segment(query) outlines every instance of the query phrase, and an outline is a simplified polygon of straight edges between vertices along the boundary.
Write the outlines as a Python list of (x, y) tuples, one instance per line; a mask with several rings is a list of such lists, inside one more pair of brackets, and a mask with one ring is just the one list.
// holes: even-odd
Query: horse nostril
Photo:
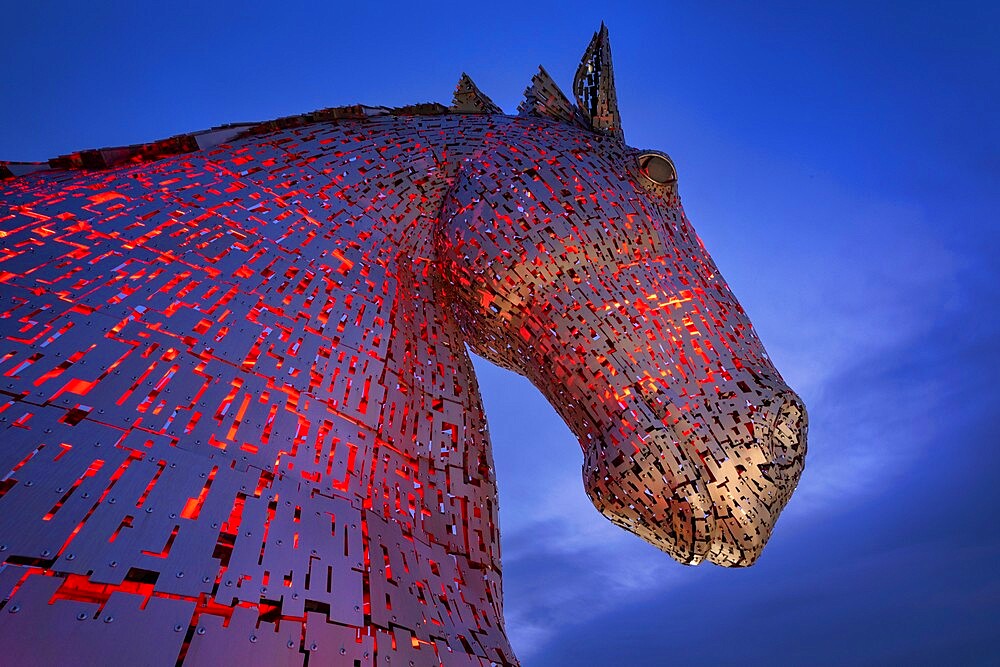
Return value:
[(796, 394), (790, 392), (785, 395), (784, 403), (779, 411), (771, 437), (771, 448), (774, 464), (780, 468), (786, 470), (796, 464), (801, 465), (805, 453), (807, 424), (808, 420), (806, 410), (802, 402)]

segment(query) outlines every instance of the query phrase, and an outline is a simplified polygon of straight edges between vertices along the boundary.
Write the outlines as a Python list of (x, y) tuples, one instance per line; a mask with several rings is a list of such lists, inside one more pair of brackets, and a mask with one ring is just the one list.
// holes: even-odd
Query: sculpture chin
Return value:
[[(742, 476), (737, 484), (705, 484), (700, 480), (653, 491), (645, 488), (640, 493), (622, 476), (609, 475), (597, 464), (585, 479), (585, 488), (596, 508), (611, 521), (660, 549), (682, 564), (696, 565), (706, 560), (722, 567), (748, 567), (758, 560), (772, 533), (776, 520), (792, 495), (802, 471), (802, 456), (786, 466), (762, 465)], [(804, 440), (800, 440), (798, 449), (804, 454)]]
[(777, 479), (769, 484), (767, 480), (761, 480), (759, 488), (763, 487), (762, 497), (752, 506), (752, 514), (740, 517), (734, 508), (721, 505), (717, 506), (717, 513), (722, 516), (716, 521), (711, 550), (706, 559), (722, 567), (746, 567), (754, 564), (759, 558), (770, 538), (777, 519), (791, 497), (801, 472), (801, 464), (796, 471), (784, 471), (793, 476)]
[(599, 511), (611, 521), (660, 549), (681, 564), (694, 566), (706, 561), (727, 568), (749, 567), (758, 560), (772, 533), (773, 523), (741, 527), (733, 525), (731, 521), (719, 520), (718, 514), (728, 514), (710, 506), (707, 512), (699, 509), (698, 503), (681, 502), (671, 504), (676, 507), (669, 517), (661, 517), (656, 523), (624, 516), (610, 505), (594, 503)]
[(748, 567), (757, 561), (770, 537), (778, 516), (787, 504), (803, 471), (807, 445), (807, 413), (800, 399), (788, 389), (769, 402), (771, 419), (757, 421), (764, 431), (738, 441), (727, 440), (723, 456), (692, 455), (688, 449), (678, 446), (669, 432), (648, 428), (641, 446), (609, 438), (585, 450), (584, 479), (586, 491), (597, 509), (614, 523), (654, 545), (682, 564), (695, 565), (707, 560), (723, 567)]
[(721, 530), (727, 533), (717, 535), (713, 540), (711, 549), (707, 557), (710, 562), (723, 567), (735, 568), (752, 566), (759, 558), (773, 531), (773, 523), (752, 526), (740, 531), (730, 529), (728, 525), (720, 525)]
[(695, 565), (711, 557), (716, 529), (710, 498), (699, 493), (685, 494), (683, 488), (676, 489), (671, 493), (644, 493), (638, 497), (633, 489), (622, 488), (618, 479), (591, 468), (592, 473), (585, 478), (585, 485), (588, 495), (595, 506), (607, 519), (660, 549), (682, 564)]

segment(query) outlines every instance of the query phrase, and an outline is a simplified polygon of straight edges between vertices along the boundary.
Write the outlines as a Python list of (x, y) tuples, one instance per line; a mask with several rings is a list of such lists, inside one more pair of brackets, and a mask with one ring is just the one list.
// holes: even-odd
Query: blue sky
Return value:
[(434, 3), (322, 3), (321, 9), (288, 2), (271, 7), (240, 3), (100, 3), (6, 3), (0, 28), (6, 63), (0, 73), (0, 158), (38, 160), (77, 149), (139, 142), (228, 122), (262, 119), (355, 102), (394, 105), (430, 100), (447, 102), (462, 70), (510, 113), (539, 63), (568, 90), (582, 50), (602, 19), (609, 24), (625, 135), (631, 145), (669, 151), (678, 166), (684, 207), (790, 385), (804, 397), (811, 414), (810, 455), (802, 482), (757, 566), (744, 570), (683, 566), (601, 518), (582, 492), (579, 446), (540, 394), (521, 379), (481, 362), (478, 366), (493, 437), (500, 486), (507, 617), (512, 641), (525, 665), (810, 664), (995, 664), (1000, 598), (998, 379), (1000, 375), (1000, 236), (997, 220), (1000, 180), (1000, 4), (922, 1), (872, 3), (650, 3), (577, 2), (571, 11), (554, 4)]

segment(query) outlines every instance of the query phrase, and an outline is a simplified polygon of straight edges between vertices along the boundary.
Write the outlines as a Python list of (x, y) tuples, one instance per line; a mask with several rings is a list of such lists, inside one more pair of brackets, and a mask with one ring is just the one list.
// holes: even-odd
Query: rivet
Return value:
[(77, 619), (82, 621), (83, 620), (87, 619), (88, 615), (85, 612), (81, 612), (77, 614)]
[(184, 627), (180, 624), (176, 624), (174, 627), (174, 631), (176, 632), (180, 632), (183, 628)]
[(206, 633), (206, 629), (203, 627), (199, 627), (196, 632), (197, 632), (198, 635), (203, 635)]
[(249, 641), (252, 643), (256, 643), (257, 641), (257, 637), (255, 634), (251, 634), (249, 637)]
[(76, 557), (75, 554), (70, 553), (72, 554), (67, 554), (66, 559), (70, 561), (75, 560)]
[(10, 607), (10, 613), (18, 613), (21, 609), (20, 605), (16, 604), (15, 604)]
[(114, 617), (111, 615), (109, 615), (104, 618), (104, 622), (106, 623), (110, 623), (114, 621)]

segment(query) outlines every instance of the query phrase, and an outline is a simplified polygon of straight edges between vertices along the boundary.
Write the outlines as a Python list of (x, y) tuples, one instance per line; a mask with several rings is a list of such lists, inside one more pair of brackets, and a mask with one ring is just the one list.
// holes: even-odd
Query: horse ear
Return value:
[(451, 112), (457, 113), (480, 114), (503, 114), (502, 109), (498, 106), (486, 95), (480, 91), (473, 81), (466, 73), (462, 74), (453, 96), (453, 102), (450, 108)]
[(576, 111), (571, 103), (543, 67), (539, 66), (539, 71), (532, 79), (531, 85), (525, 90), (525, 98), (519, 106), (518, 111), (520, 116), (531, 116), (542, 117), (569, 123), (574, 123), (576, 119)]
[(574, 79), (574, 91), (580, 112), (594, 130), (623, 140), (623, 134), (617, 101), (607, 27), (602, 23), (600, 29), (593, 37), (583, 57)]

